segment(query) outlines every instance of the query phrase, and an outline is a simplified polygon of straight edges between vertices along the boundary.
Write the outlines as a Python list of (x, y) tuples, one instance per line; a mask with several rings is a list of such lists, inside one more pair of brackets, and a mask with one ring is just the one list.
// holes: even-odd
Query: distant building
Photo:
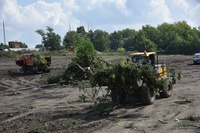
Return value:
[(11, 42), (7, 42), (9, 43), (9, 47), (12, 48), (20, 48), (20, 43), (22, 42), (13, 41), (9, 41)]
[(40, 51), (40, 49), (38, 48), (8, 48), (12, 51)]

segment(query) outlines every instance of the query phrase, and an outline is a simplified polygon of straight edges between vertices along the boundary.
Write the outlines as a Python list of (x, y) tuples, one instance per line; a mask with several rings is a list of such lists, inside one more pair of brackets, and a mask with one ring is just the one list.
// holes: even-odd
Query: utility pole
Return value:
[(5, 29), (4, 20), (3, 22), (3, 30), (4, 40), (4, 44), (6, 44), (6, 40)]

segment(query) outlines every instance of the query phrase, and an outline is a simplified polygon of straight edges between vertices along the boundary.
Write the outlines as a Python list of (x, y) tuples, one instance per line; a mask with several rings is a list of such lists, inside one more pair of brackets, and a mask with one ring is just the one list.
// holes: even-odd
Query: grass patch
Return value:
[(194, 122), (200, 122), (200, 117), (193, 116), (189, 116), (184, 118), (181, 120), (186, 120)]
[(30, 105), (26, 105), (21, 107), (21, 111), (19, 112), (24, 113), (31, 111), (30, 110), (34, 108), (34, 107)]
[(31, 133), (48, 133), (48, 128), (49, 128), (47, 124), (45, 122), (45, 124), (35, 128), (31, 130)]
[(188, 104), (193, 102), (189, 100), (184, 100), (182, 101), (177, 101), (174, 103), (179, 104)]
[(79, 119), (75, 120), (72, 122), (72, 123), (75, 128), (80, 127), (82, 127), (83, 123), (83, 121)]
[(46, 83), (48, 84), (59, 83), (61, 80), (62, 82), (62, 79), (63, 75), (55, 75), (51, 76), (46, 79)]
[(116, 123), (119, 123), (120, 122), (120, 118), (118, 117), (116, 117), (115, 120)]

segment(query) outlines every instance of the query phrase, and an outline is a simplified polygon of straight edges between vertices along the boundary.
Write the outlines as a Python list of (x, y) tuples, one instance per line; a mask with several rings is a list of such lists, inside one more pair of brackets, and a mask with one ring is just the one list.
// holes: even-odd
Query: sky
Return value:
[(42, 37), (34, 31), (41, 29), (45, 31), (47, 26), (52, 27), (55, 33), (59, 34), (61, 37), (63, 39), (67, 32), (71, 30), (76, 31), (77, 27), (84, 26), (86, 31), (99, 29), (110, 33), (128, 28), (137, 30), (141, 29), (145, 25), (150, 25), (156, 27), (164, 23), (175, 23), (181, 21), (186, 21), (189, 26), (197, 28), (200, 26), (200, 0), (0, 0), (0, 22), (2, 26), (0, 26), (0, 43), (4, 43), (3, 21), (5, 26), (5, 30), (6, 44), (10, 41), (18, 41), (27, 44), (29, 48), (35, 48), (35, 45), (41, 44)]

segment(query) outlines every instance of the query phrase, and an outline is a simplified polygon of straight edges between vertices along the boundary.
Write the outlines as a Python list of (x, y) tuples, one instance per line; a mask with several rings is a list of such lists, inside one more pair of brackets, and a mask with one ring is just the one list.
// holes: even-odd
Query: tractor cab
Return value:
[(159, 77), (167, 77), (167, 72), (166, 65), (164, 64), (158, 64), (158, 56), (156, 52), (149, 52), (143, 51), (145, 52), (139, 52), (130, 54), (131, 60), (134, 63), (136, 63), (140, 65), (147, 65), (152, 66), (157, 74), (161, 76)]
[(156, 63), (158, 59), (157, 58), (157, 53), (155, 52), (149, 52), (143, 51), (145, 52), (139, 52), (130, 54), (131, 60), (132, 62), (143, 65), (149, 64), (147, 65), (155, 66), (155, 62)]

